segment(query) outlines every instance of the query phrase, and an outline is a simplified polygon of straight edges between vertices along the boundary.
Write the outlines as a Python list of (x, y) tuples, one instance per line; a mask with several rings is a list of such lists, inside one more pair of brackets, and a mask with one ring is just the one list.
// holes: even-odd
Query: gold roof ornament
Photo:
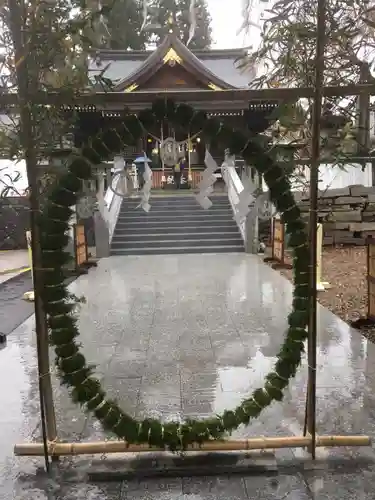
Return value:
[(128, 93), (132, 92), (138, 88), (138, 84), (136, 83), (134, 83), (128, 87), (124, 90), (124, 92), (128, 92)]
[(164, 57), (163, 60), (165, 64), (169, 63), (175, 63), (182, 64), (183, 60), (182, 59), (173, 48), (170, 48)]
[(208, 85), (208, 87), (212, 90), (216, 91), (220, 91), (223, 90), (223, 89), (211, 82)]

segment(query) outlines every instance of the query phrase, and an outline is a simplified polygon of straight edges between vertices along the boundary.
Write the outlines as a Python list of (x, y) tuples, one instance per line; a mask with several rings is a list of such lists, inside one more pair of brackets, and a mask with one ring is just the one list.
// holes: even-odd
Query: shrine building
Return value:
[[(108, 123), (121, 119), (124, 115), (124, 107), (129, 112), (136, 112), (151, 105), (154, 100), (165, 92), (172, 93), (178, 92), (203, 93), (208, 97), (195, 103), (193, 99), (189, 104), (204, 110), (210, 115), (222, 117), (225, 122), (236, 128), (249, 130), (255, 133), (262, 132), (269, 126), (269, 116), (279, 103), (266, 101), (228, 101), (218, 100), (215, 96), (223, 90), (246, 89), (255, 77), (256, 69), (240, 70), (239, 65), (246, 52), (242, 49), (189, 50), (177, 37), (171, 29), (171, 31), (154, 51), (135, 51), (100, 49), (90, 52), (89, 75), (97, 92), (103, 92), (103, 78), (112, 82), (111, 88), (105, 90), (114, 94), (133, 93), (131, 104), (116, 103), (115, 97), (109, 104), (79, 110), (77, 123), (75, 129), (75, 145), (79, 146), (89, 135), (93, 135)], [(185, 188), (196, 188), (200, 178), (200, 173), (204, 168), (204, 160), (206, 145), (201, 137), (188, 137), (180, 135), (167, 123), (162, 123), (159, 130), (149, 131), (135, 147), (127, 148), (124, 152), (124, 159), (129, 164), (145, 152), (151, 162), (153, 173), (153, 188), (160, 189), (172, 178), (172, 167), (164, 165), (160, 157), (160, 143), (168, 137), (173, 137), (178, 143), (186, 163), (182, 177)], [(210, 144), (210, 152), (220, 165), (223, 160), (223, 150)], [(142, 96), (141, 102), (137, 104), (137, 94)], [(149, 98), (146, 104), (145, 93)]]

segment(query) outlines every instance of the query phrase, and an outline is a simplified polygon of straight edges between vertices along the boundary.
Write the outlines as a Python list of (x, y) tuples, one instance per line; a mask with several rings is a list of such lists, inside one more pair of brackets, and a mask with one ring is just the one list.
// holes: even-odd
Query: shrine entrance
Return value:
[[(92, 106), (84, 108), (76, 107), (67, 111), (75, 121), (74, 146), (79, 148), (89, 137), (93, 137), (102, 130), (114, 128), (130, 114), (138, 113), (148, 107), (156, 95), (160, 97), (171, 91), (187, 92), (191, 94), (191, 103), (210, 117), (219, 119), (228, 129), (245, 130), (254, 134), (261, 133), (268, 127), (269, 122), (268, 118), (279, 105), (279, 101), (263, 101), (223, 100), (217, 98), (223, 91), (247, 88), (252, 76), (239, 69), (237, 62), (246, 53), (241, 49), (198, 51), (192, 51), (182, 43), (173, 28), (152, 54), (144, 51), (134, 69), (135, 62), (131, 52), (105, 49), (96, 50), (92, 55), (89, 72), (93, 77), (99, 74), (110, 79), (115, 75), (117, 83), (108, 90), (112, 97), (110, 104)], [(207, 144), (201, 132), (191, 136), (186, 136), (186, 130), (176, 124), (172, 125), (166, 116), (143, 131), (142, 136), (125, 149), (122, 153), (126, 166), (132, 165), (137, 157), (147, 156), (152, 173), (152, 192), (194, 192), (198, 189), (205, 166), (205, 154), (207, 148), (219, 167), (214, 175), (218, 178), (213, 187), (215, 191), (223, 192), (224, 186), (220, 170), (223, 159), (223, 148), (221, 142)], [(169, 161), (161, 154), (164, 142), (170, 138), (177, 142), (177, 157)], [(133, 96), (126, 108), (115, 97), (125, 92)], [(205, 99), (195, 103), (194, 93), (198, 95), (205, 90)]]

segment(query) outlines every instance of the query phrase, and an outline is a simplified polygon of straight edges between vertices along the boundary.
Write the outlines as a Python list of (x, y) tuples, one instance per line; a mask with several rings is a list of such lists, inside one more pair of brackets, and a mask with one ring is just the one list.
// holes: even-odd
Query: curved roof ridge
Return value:
[[(116, 85), (114, 91), (122, 91), (131, 86), (136, 84), (145, 77), (153, 70), (158, 70), (164, 65), (164, 58), (167, 54), (169, 49), (173, 48), (182, 60), (182, 66), (191, 71), (193, 70), (204, 78), (207, 84), (210, 83), (222, 89), (235, 89), (236, 87), (223, 80), (208, 69), (200, 59), (194, 54), (172, 33), (166, 36), (162, 42), (143, 62), (139, 68), (138, 68)], [(152, 74), (156, 73), (153, 71)]]

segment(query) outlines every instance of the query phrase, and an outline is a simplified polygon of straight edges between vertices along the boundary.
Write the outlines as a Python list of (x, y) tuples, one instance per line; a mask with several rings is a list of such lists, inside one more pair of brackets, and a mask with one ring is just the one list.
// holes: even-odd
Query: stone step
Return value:
[[(155, 197), (151, 196), (150, 201), (152, 205), (187, 205), (189, 206), (198, 204), (196, 196), (185, 197)], [(210, 196), (213, 205), (229, 204), (229, 200), (227, 196), (221, 196), (223, 197), (215, 196)], [(142, 198), (141, 196), (134, 198), (126, 198), (123, 202), (123, 206), (134, 205), (138, 205)]]
[(139, 240), (124, 243), (122, 240), (116, 240), (112, 242), (112, 249), (114, 250), (120, 248), (143, 248), (152, 249), (164, 247), (174, 248), (199, 247), (209, 247), (232, 246), (243, 246), (243, 242), (239, 234), (238, 237), (224, 238), (214, 238), (206, 237), (199, 239), (190, 239), (172, 240), (164, 239), (163, 235), (160, 239), (156, 239), (147, 241)]
[(214, 204), (212, 208), (205, 210), (198, 204), (194, 196), (186, 197), (179, 197), (172, 198), (168, 197), (160, 198), (154, 203), (156, 199), (152, 198), (151, 210), (147, 213), (138, 207), (140, 200), (124, 200), (122, 205), (112, 241), (111, 250), (111, 255), (171, 254), (180, 253), (198, 253), (235, 251), (240, 252), (244, 251), (244, 244), (227, 197), (213, 197)]
[(158, 217), (136, 218), (126, 218), (122, 217), (118, 219), (119, 228), (122, 225), (140, 225), (138, 226), (147, 225), (149, 228), (153, 225), (184, 225), (188, 224), (193, 225), (204, 224), (208, 227), (213, 224), (215, 225), (219, 225), (223, 223), (231, 223), (236, 224), (232, 215), (226, 216), (215, 217), (213, 216), (197, 217), (193, 215), (187, 215), (186, 217), (182, 217), (178, 216), (174, 217), (172, 216), (167, 218), (165, 217), (162, 218)]
[(150, 241), (169, 241), (175, 241), (180, 239), (185, 241), (190, 240), (217, 239), (223, 239), (234, 238), (241, 239), (239, 231), (234, 228), (236, 230), (230, 231), (215, 231), (195, 232), (189, 232), (171, 233), (167, 232), (161, 233), (138, 233), (134, 232), (128, 233), (121, 232), (113, 235), (112, 244), (120, 242), (124, 244), (134, 241), (141, 241), (145, 242)]
[(189, 246), (176, 248), (168, 246), (166, 246), (155, 248), (135, 248), (131, 247), (119, 249), (112, 249), (111, 255), (157, 255), (176, 254), (209, 253), (215, 254), (216, 253), (244, 253), (244, 245), (235, 245), (231, 246), (221, 245), (213, 247), (207, 246), (201, 246), (191, 247)]
[(227, 233), (238, 233), (238, 228), (234, 221), (228, 221), (230, 222), (217, 224), (216, 223), (204, 224), (187, 223), (182, 225), (161, 224), (157, 223), (150, 225), (146, 225), (138, 226), (134, 224), (129, 225), (126, 223), (122, 223), (117, 226), (115, 230), (114, 237), (118, 236), (141, 235), (156, 234), (160, 236), (164, 234), (177, 235), (183, 235), (184, 233), (195, 234), (201, 238), (201, 233), (206, 233), (210, 231), (215, 232), (219, 232), (220, 234)]
[[(155, 213), (172, 213), (201, 212), (218, 212), (225, 211), (232, 212), (231, 206), (222, 204), (218, 205), (213, 205), (208, 209), (204, 209), (198, 203), (192, 206), (184, 205), (169, 206), (163, 205), (155, 205), (151, 204), (151, 208), (148, 214)], [(122, 207), (119, 214), (136, 213), (147, 213), (138, 205)]]
[(153, 220), (158, 219), (162, 220), (166, 220), (178, 218), (184, 219), (191, 218), (196, 218), (198, 219), (207, 217), (211, 218), (216, 217), (233, 217), (233, 213), (228, 210), (212, 211), (192, 211), (184, 212), (176, 211), (170, 210), (172, 211), (151, 211), (148, 213), (138, 211), (130, 212), (124, 212), (119, 214), (119, 220), (131, 220), (136, 219), (143, 220), (148, 219)]

